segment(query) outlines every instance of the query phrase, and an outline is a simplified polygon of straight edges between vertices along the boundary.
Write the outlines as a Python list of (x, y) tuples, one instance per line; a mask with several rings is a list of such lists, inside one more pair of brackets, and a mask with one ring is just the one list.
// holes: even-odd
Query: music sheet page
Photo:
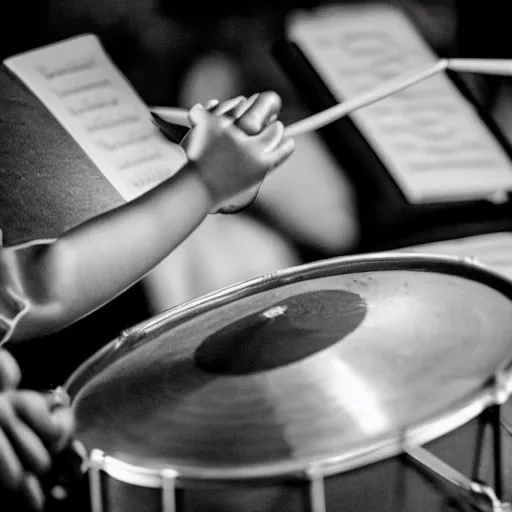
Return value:
[(11, 57), (3, 62), (40, 100), (74, 138), (123, 198), (130, 200), (149, 190), (175, 173), (186, 161), (186, 155), (181, 147), (168, 141), (153, 124), (147, 107), (128, 81), (110, 59), (96, 36), (87, 34)]
[[(505, 192), (512, 190), (512, 164), (507, 154), (481, 119), (472, 104), (463, 95), (444, 72), (431, 77), (423, 82), (354, 113), (351, 118), (393, 177), (410, 203), (434, 202), (451, 200), (486, 199), (498, 202), (506, 199)], [(423, 69), (438, 59), (411, 22), (399, 9), (381, 4), (327, 6), (312, 12), (300, 12), (289, 21), (287, 32), (289, 39), (296, 43), (337, 101), (349, 99), (399, 76)]]

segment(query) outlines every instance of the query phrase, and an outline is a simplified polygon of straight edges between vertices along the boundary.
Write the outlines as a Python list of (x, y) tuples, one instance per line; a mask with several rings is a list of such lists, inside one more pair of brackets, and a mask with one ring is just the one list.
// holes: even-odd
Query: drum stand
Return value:
[(479, 450), (475, 463), (475, 478), (480, 467), (482, 447), (484, 440), (484, 431), (487, 426), (491, 426), (492, 434), (493, 469), (494, 475), (495, 489), (488, 485), (477, 480), (476, 478), (472, 479), (464, 475), (429, 451), (421, 446), (405, 446), (404, 451), (411, 459), (427, 469), (437, 477), (454, 485), (477, 499), (476, 508), (483, 511), (500, 512), (512, 512), (512, 505), (501, 500), (503, 475), (502, 462), (502, 454), (500, 409), (504, 399), (490, 406), (483, 412), (482, 420), (479, 426), (478, 439)]

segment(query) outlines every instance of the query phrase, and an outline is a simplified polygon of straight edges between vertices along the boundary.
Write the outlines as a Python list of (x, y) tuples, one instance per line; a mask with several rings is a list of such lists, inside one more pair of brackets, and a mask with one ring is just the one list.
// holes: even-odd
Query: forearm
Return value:
[(28, 339), (44, 335), (62, 328), (101, 306), (123, 291), (145, 275), (187, 237), (203, 220), (212, 206), (210, 197), (193, 165), (188, 163), (177, 175), (138, 199), (92, 220), (70, 231), (53, 243), (33, 251), (26, 251), (19, 255), (18, 267), (22, 286), (31, 303), (30, 310), (20, 322), (13, 334), (13, 339)]

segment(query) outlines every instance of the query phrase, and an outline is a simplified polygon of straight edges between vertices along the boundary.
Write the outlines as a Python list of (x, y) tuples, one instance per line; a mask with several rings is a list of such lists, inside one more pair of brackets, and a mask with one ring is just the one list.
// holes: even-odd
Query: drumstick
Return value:
[(292, 137), (313, 131), (323, 127), (363, 107), (367, 106), (392, 95), (418, 83), (435, 74), (446, 69), (447, 65), (447, 59), (442, 59), (432, 65), (406, 76), (401, 76), (395, 79), (390, 80), (379, 86), (352, 99), (345, 101), (316, 114), (287, 126), (285, 130), (285, 134)]
[(501, 75), (512, 75), (512, 59), (440, 59), (439, 61), (413, 73), (393, 79), (353, 99), (343, 102), (288, 126), (285, 131), (287, 135), (294, 136), (316, 130), (349, 114), (361, 108), (372, 104), (412, 86), (440, 72), (448, 69), (454, 71)]
[(512, 59), (472, 59), (466, 58), (462, 59), (456, 58), (448, 59), (447, 69), (454, 71), (505, 76), (512, 76)]
[[(292, 137), (314, 131), (327, 125), (361, 108), (365, 107), (410, 87), (436, 74), (445, 70), (506, 76), (512, 76), (512, 59), (442, 59), (421, 69), (386, 82), (367, 92), (289, 125), (285, 129), (285, 134)], [(179, 108), (165, 107), (153, 107), (151, 111), (162, 117), (165, 121), (182, 126), (190, 127), (187, 110)]]
[(174, 107), (154, 107), (150, 109), (150, 112), (159, 116), (165, 121), (169, 123), (181, 126), (190, 128), (191, 127), (188, 115), (189, 114), (188, 110), (180, 108)]

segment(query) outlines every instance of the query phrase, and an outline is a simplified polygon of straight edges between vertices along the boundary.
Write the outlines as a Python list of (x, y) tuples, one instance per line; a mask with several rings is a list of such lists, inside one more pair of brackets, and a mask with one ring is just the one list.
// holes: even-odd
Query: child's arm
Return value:
[[(191, 109), (190, 116), (193, 127), (182, 144), (190, 160), (179, 173), (140, 198), (77, 227), (51, 243), (4, 249), (0, 255), (0, 277), (8, 276), (8, 284), (15, 294), (28, 301), (27, 311), (16, 324), (11, 335), (13, 341), (38, 337), (59, 330), (101, 306), (145, 275), (189, 235), (210, 211), (215, 211), (227, 201), (261, 182), (267, 172), (280, 164), (293, 152), (294, 142), (285, 136), (282, 124), (274, 121), (279, 106), (274, 93), (261, 95), (245, 113), (240, 106), (221, 116), (206, 112), (201, 106)], [(267, 127), (255, 135), (250, 135), (240, 128), (251, 121)]]

